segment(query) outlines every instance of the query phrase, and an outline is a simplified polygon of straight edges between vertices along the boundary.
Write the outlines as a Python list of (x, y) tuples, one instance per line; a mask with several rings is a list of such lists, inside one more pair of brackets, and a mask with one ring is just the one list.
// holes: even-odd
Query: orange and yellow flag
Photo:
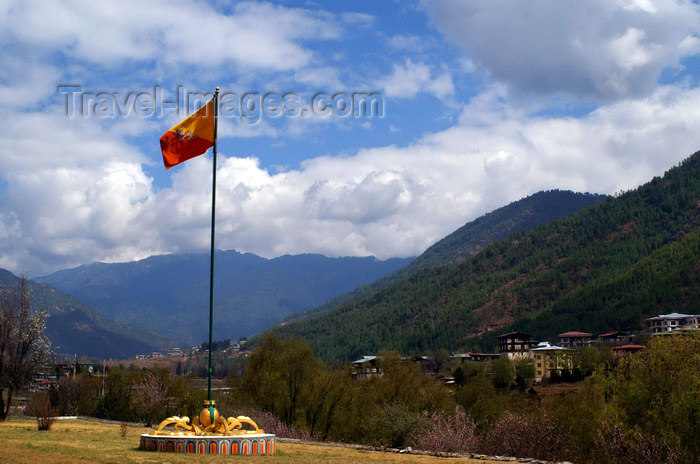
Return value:
[(160, 142), (164, 164), (166, 169), (205, 153), (209, 147), (213, 146), (215, 137), (214, 130), (215, 121), (214, 106), (214, 98), (187, 118), (174, 126), (160, 138)]

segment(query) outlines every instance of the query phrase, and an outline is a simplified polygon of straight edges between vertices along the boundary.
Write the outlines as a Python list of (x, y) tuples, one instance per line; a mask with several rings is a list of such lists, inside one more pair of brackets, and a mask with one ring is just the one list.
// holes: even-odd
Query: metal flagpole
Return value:
[[(189, 440), (189, 435), (205, 436), (209, 444), (197, 443), (198, 452), (204, 452), (228, 454), (229, 446), (236, 450), (239, 445), (235, 443), (230, 445), (225, 443), (233, 440), (229, 437), (237, 437), (244, 434), (248, 443), (248, 438), (253, 439), (252, 448), (239, 441), (241, 447), (239, 454), (274, 454), (275, 446), (275, 435), (264, 433), (252, 419), (243, 416), (223, 418), (215, 408), (215, 402), (212, 398), (212, 384), (213, 312), (215, 245), (216, 176), (217, 166), (217, 143), (219, 87), (217, 85), (213, 100), (214, 110), (212, 195), (211, 226), (210, 275), (208, 376), (207, 398), (197, 417), (192, 420), (190, 426), (188, 417), (172, 416), (162, 421), (153, 435), (141, 434), (141, 449), (156, 449), (156, 441), (148, 443), (151, 438), (165, 438), (157, 435), (168, 435), (168, 447), (171, 439), (178, 441), (178, 447), (187, 447), (187, 452), (190, 452), (190, 443), (179, 440), (180, 438)], [(191, 118), (176, 126), (191, 125), (195, 126), (202, 114), (198, 113)], [(160, 139), (166, 168), (168, 164), (166, 158), (167, 134)], [(203, 113), (207, 119), (201, 132), (208, 141), (209, 113)], [(176, 156), (170, 165), (177, 164), (183, 160)], [(163, 430), (169, 426), (174, 426), (175, 432)], [(180, 429), (190, 430), (184, 437)], [(160, 442), (158, 451), (164, 451), (162, 443)], [(254, 430), (244, 430), (243, 425), (246, 425)], [(219, 436), (225, 440), (219, 444)], [(257, 438), (262, 438), (258, 443)], [(212, 103), (211, 99), (207, 104)]]
[(210, 288), (209, 311), (209, 344), (208, 367), (208, 381), (207, 396), (211, 410), (213, 406), (211, 390), (212, 372), (212, 342), (213, 320), (213, 305), (214, 283), (214, 263), (215, 241), (215, 210), (216, 188), (217, 147), (217, 133), (218, 111), (218, 98), (219, 88), (217, 85), (214, 97), (214, 129), (213, 152), (213, 169), (212, 192), (211, 234), (210, 267)]

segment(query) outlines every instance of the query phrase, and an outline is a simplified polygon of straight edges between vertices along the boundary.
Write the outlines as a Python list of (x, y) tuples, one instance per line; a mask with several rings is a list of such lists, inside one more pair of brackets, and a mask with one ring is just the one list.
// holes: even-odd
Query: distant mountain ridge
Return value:
[(347, 360), (384, 349), (395, 349), (407, 354), (443, 348), (454, 350), (473, 348), (490, 349), (496, 346), (495, 334), (524, 329), (541, 340), (572, 329), (596, 333), (613, 329), (639, 328), (644, 317), (663, 312), (700, 313), (700, 151), (664, 175), (620, 196), (600, 201), (569, 216), (555, 219), (525, 232), (517, 232), (488, 246), (472, 257), (449, 264), (425, 267), (390, 285), (338, 300), (337, 304), (308, 318), (290, 322), (274, 331), (284, 335), (293, 334), (307, 339), (316, 352), (328, 361)]
[[(236, 339), (243, 336), (250, 336), (294, 313), (320, 304), (352, 289), (378, 279), (408, 264), (412, 259), (393, 259), (382, 261), (375, 258), (329, 258), (318, 254), (290, 255), (267, 259), (252, 254), (217, 250), (215, 258), (214, 324), (214, 337)], [(53, 285), (80, 298), (102, 314), (119, 322), (149, 328), (176, 340), (182, 345), (202, 343), (208, 335), (209, 277), (209, 255), (205, 253), (156, 256), (130, 263), (96, 263), (58, 272), (35, 279)]]
[[(61, 356), (85, 356), (96, 359), (131, 357), (139, 353), (149, 353), (158, 349), (162, 345), (171, 342), (145, 329), (137, 329), (112, 322), (97, 313), (77, 298), (62, 292), (48, 284), (29, 280), (30, 289), (32, 293), (32, 303), (35, 307), (48, 309), (49, 315), (46, 322), (46, 331), (51, 341), (54, 354)], [(5, 270), (0, 268), (0, 284), (10, 287), (20, 278)]]

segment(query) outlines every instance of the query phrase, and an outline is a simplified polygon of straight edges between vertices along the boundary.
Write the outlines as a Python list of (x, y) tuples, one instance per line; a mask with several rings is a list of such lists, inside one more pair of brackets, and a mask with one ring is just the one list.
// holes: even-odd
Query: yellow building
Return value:
[(561, 375), (564, 370), (572, 371), (574, 367), (574, 350), (558, 346), (553, 346), (546, 342), (542, 342), (537, 347), (530, 349), (530, 356), (533, 360), (535, 371), (535, 381), (539, 382), (543, 379), (550, 378), (554, 371)]

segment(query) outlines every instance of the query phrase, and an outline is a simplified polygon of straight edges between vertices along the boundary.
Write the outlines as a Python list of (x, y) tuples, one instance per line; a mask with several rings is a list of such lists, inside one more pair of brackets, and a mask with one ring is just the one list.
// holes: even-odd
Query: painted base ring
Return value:
[(276, 453), (276, 436), (272, 434), (250, 434), (238, 436), (169, 436), (142, 434), (140, 438), (140, 444), (139, 449), (149, 451), (200, 454), (233, 454), (256, 455), (271, 455)]

